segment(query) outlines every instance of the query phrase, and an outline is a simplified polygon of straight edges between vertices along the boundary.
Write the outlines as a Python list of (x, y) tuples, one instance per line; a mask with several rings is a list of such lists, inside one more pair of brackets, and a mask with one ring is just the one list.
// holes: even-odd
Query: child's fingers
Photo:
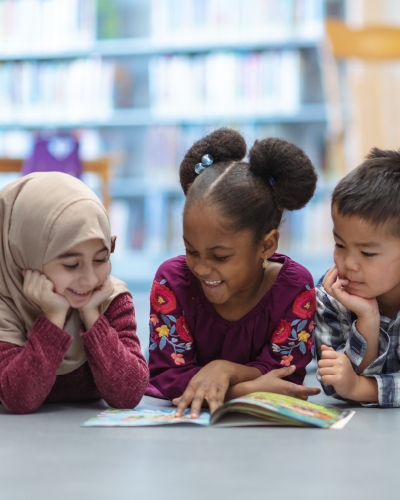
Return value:
[(305, 399), (306, 399), (311, 396), (317, 395), (322, 391), (318, 388), (314, 388), (303, 386), (298, 385), (293, 389), (294, 397)]
[(295, 365), (292, 365), (288, 367), (285, 367), (273, 370), (270, 372), (271, 376), (273, 376), (279, 378), (284, 378), (290, 375), (294, 372), (296, 368)]
[(325, 351), (334, 351), (334, 349), (332, 347), (324, 345), (321, 346), (321, 350), (322, 352)]
[(336, 368), (332, 366), (330, 367), (324, 367), (319, 369), (318, 372), (321, 377), (327, 376), (330, 375), (336, 375)]
[(178, 406), (180, 399), (181, 398), (176, 398), (172, 400), (172, 403), (176, 406)]
[(186, 409), (190, 404), (193, 398), (193, 396), (194, 390), (189, 387), (188, 386), (184, 393), (179, 399), (179, 401), (177, 409), (174, 416), (178, 417), (182, 416), (182, 415)]
[(37, 282), (40, 275), (41, 274), (37, 271), (30, 271), (29, 275), (27, 274), (26, 292), (31, 296), (34, 292), (36, 288)]
[(337, 351), (325, 350), (327, 351), (322, 351), (321, 355), (321, 359), (323, 360), (328, 359), (332, 359), (330, 360), (336, 359), (339, 357), (339, 353), (335, 352)]
[(27, 293), (27, 289), (30, 282), (30, 280), (32, 272), (31, 270), (25, 270), (24, 273), (23, 292), (26, 296)]
[(323, 359), (319, 361), (318, 362), (318, 367), (320, 368), (324, 368), (334, 366), (335, 359)]
[(325, 276), (323, 280), (322, 285), (327, 292), (329, 292), (332, 286), (335, 282), (338, 276), (338, 271), (335, 265), (334, 267), (329, 270)]
[(210, 413), (212, 414), (223, 404), (224, 400), (225, 394), (222, 394), (222, 390), (218, 390), (213, 387), (212, 387), (205, 398), (208, 403), (210, 409)]
[(190, 417), (195, 420), (199, 416), (203, 402), (205, 398), (205, 394), (204, 390), (200, 389), (198, 389), (195, 394), (192, 400), (191, 409), (191, 413)]
[(340, 291), (347, 293), (343, 288), (345, 286), (349, 284), (349, 280), (345, 279), (339, 279), (333, 284), (331, 288), (333, 292)]

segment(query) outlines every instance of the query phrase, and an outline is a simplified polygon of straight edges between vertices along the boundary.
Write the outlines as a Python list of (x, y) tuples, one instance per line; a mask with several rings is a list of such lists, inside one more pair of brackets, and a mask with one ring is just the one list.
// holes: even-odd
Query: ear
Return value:
[(115, 247), (117, 236), (112, 236), (111, 239), (111, 244), (110, 253), (114, 253)]
[(261, 248), (262, 256), (263, 260), (270, 258), (276, 251), (278, 247), (279, 237), (279, 232), (275, 229), (274, 229), (264, 237), (261, 243)]

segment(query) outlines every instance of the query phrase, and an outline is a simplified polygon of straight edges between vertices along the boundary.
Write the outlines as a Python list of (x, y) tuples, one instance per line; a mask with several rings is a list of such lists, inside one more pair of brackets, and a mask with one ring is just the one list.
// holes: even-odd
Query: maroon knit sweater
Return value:
[(121, 294), (114, 299), (104, 314), (100, 316), (90, 330), (81, 333), (88, 361), (71, 373), (64, 375), (55, 375), (72, 341), (71, 336), (44, 317), (38, 317), (28, 334), (28, 340), (23, 347), (0, 341), (0, 400), (10, 412), (20, 414), (33, 412), (44, 402), (60, 402), (95, 399), (102, 397), (111, 406), (117, 408), (134, 408), (140, 401), (148, 384), (149, 374), (145, 358), (141, 352), (139, 339), (136, 334), (136, 322), (133, 302), (129, 294)]

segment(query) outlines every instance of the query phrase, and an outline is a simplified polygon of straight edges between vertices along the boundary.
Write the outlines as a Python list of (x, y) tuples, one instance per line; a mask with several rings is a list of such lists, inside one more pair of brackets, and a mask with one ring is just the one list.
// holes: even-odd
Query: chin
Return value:
[(71, 307), (71, 308), (78, 309), (84, 307), (89, 301), (91, 297), (91, 295), (83, 300), (76, 299), (75, 297), (67, 296), (64, 297), (68, 300), (68, 301)]
[(373, 294), (369, 294), (365, 292), (363, 292), (359, 290), (354, 289), (345, 287), (346, 291), (351, 295), (366, 299), (371, 299), (376, 297), (377, 296)]

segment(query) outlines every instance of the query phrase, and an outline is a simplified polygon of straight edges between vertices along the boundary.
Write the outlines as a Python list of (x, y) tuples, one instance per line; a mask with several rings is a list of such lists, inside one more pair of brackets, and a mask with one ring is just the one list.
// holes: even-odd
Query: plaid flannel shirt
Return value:
[[(316, 314), (315, 339), (317, 358), (321, 360), (321, 346), (326, 345), (332, 347), (338, 352), (344, 353), (349, 359), (355, 372), (362, 361), (368, 345), (365, 340), (357, 330), (356, 324), (357, 318), (356, 314), (346, 308), (335, 299), (327, 294), (322, 285), (322, 278), (316, 286), (317, 309)], [(379, 395), (379, 403), (360, 403), (364, 406), (400, 407), (400, 311), (391, 319), (380, 313), (380, 331), (378, 353), (378, 357), (363, 371), (362, 376), (373, 377), (377, 380)], [(335, 391), (332, 385), (324, 385), (318, 373), (317, 377), (327, 395), (344, 400)]]

